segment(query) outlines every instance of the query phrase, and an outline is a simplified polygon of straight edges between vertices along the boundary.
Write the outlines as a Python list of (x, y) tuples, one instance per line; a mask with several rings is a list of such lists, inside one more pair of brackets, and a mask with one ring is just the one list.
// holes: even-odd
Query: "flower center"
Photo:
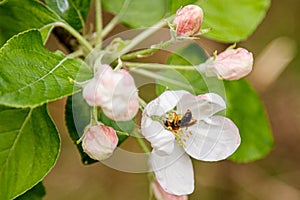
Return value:
[[(192, 113), (189, 109), (188, 109), (184, 115), (178, 114), (175, 112), (171, 112), (169, 113), (167, 118), (164, 123), (165, 127), (169, 130), (172, 131), (177, 141), (180, 146), (184, 146), (186, 141), (186, 138), (193, 134), (192, 133), (191, 131), (187, 131), (189, 127), (195, 124), (196, 124), (197, 120), (193, 118)], [(185, 130), (183, 129), (181, 128), (185, 128)]]

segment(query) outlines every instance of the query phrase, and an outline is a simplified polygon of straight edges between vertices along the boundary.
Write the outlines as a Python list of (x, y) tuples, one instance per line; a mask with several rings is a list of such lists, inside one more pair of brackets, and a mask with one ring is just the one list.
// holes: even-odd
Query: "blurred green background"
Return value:
[[(274, 150), (264, 159), (249, 164), (239, 164), (228, 161), (210, 163), (198, 161), (194, 161), (195, 177), (195, 192), (190, 196), (190, 200), (198, 200), (202, 199), (213, 200), (225, 199), (236, 200), (280, 200), (284, 199), (295, 200), (300, 199), (300, 161), (299, 157), (300, 149), (300, 97), (299, 89), (300, 83), (300, 26), (299, 22), (300, 16), (300, 0), (273, 0), (265, 19), (252, 36), (237, 45), (245, 47), (255, 54), (255, 68), (249, 79), (260, 94), (268, 113), (275, 140)], [(47, 191), (46, 200), (82, 199), (87, 200), (93, 199), (116, 200), (141, 200), (148, 199), (149, 189), (147, 174), (130, 174), (112, 169), (100, 163), (84, 166), (81, 161), (75, 145), (73, 145), (64, 126), (64, 115), (61, 111), (64, 105), (64, 100), (50, 103), (50, 109), (56, 121), (60, 126), (62, 142), (61, 154), (55, 167), (46, 177), (44, 183)], [(140, 149), (131, 137), (121, 147), (127, 149)], [(207, 41), (213, 50), (224, 48), (224, 44)], [(109, 19), (111, 14), (106, 13), (104, 18)], [(124, 30), (124, 27), (120, 26), (116, 32)], [(50, 49), (53, 44), (49, 44)]]

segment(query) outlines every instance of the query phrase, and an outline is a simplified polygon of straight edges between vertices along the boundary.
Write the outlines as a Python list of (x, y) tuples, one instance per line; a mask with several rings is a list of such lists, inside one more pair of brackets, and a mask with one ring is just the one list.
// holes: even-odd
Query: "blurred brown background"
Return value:
[[(270, 8), (265, 19), (252, 36), (246, 41), (238, 44), (254, 52), (256, 58), (254, 71), (249, 78), (259, 92), (267, 109), (274, 135), (275, 143), (273, 151), (264, 159), (249, 164), (239, 164), (228, 161), (209, 163), (194, 161), (195, 176), (196, 182), (195, 192), (189, 196), (191, 200), (205, 199), (210, 200), (228, 199), (233, 200), (281, 200), (285, 199), (300, 200), (300, 161), (299, 157), (300, 149), (300, 93), (299, 89), (300, 83), (300, 25), (298, 21), (300, 17), (300, 1), (294, 0), (273, 0)], [(46, 200), (82, 199), (87, 200), (95, 199), (114, 200), (141, 200), (148, 199), (149, 188), (147, 174), (130, 174), (111, 169), (100, 163), (88, 166), (82, 164), (76, 148), (72, 143), (64, 126), (64, 117), (62, 112), (64, 100), (56, 102), (50, 103), (50, 109), (61, 131), (62, 147), (60, 157), (55, 167), (46, 177), (44, 183), (47, 191)], [(139, 149), (134, 140), (130, 138), (122, 147)], [(223, 45), (207, 41), (211, 48), (223, 48)], [(112, 15), (105, 13), (105, 20), (109, 19)], [(116, 32), (125, 29), (120, 26)], [(49, 49), (53, 48), (54, 43), (49, 45)]]

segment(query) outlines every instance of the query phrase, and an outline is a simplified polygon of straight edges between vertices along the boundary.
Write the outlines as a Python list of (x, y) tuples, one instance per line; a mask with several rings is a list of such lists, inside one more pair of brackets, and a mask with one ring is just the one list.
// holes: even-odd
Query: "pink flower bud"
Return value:
[(209, 58), (206, 62), (198, 66), (198, 70), (202, 72), (205, 72), (207, 76), (211, 77), (216, 76), (220, 79), (231, 80), (237, 80), (244, 77), (249, 74), (252, 70), (253, 64), (253, 57), (252, 53), (243, 48), (238, 48), (236, 49), (232, 49), (226, 50), (218, 55), (217, 54), (216, 58), (213, 57)]
[(134, 80), (130, 74), (126, 70), (122, 69), (118, 71), (114, 71), (109, 65), (101, 65), (98, 70), (93, 79), (88, 82), (83, 89), (83, 97), (89, 105), (94, 106), (101, 106), (105, 115), (112, 119), (116, 121), (126, 121), (131, 119), (137, 114), (139, 107), (138, 95)]
[(157, 200), (188, 200), (188, 196), (186, 195), (177, 195), (171, 194), (165, 191), (160, 185), (156, 179), (153, 183), (152, 181), (152, 188), (154, 195)]
[(188, 36), (193, 36), (199, 32), (202, 24), (203, 18), (203, 12), (201, 8), (199, 6), (195, 5), (188, 5), (184, 7), (178, 10), (177, 10), (175, 18), (173, 22), (173, 24), (175, 27), (177, 36), (185, 36), (190, 37)]
[(118, 138), (114, 129), (110, 127), (102, 125), (98, 125), (96, 126), (91, 126), (85, 133), (82, 141), (82, 145), (83, 151), (89, 155), (92, 158), (96, 160), (102, 160), (106, 159), (111, 156), (118, 143)]

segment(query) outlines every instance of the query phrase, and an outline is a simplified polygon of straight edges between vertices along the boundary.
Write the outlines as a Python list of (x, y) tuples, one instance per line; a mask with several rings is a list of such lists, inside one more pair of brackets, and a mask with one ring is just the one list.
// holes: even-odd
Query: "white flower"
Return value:
[(211, 57), (207, 59), (205, 63), (199, 65), (197, 68), (200, 72), (205, 73), (207, 77), (212, 77), (216, 76), (220, 79), (231, 80), (237, 80), (244, 77), (249, 74), (252, 70), (253, 64), (253, 57), (252, 53), (243, 48), (239, 48), (235, 49), (229, 49), (222, 52), (215, 57)]
[(195, 96), (183, 90), (166, 91), (147, 105), (143, 112), (141, 125), (142, 133), (151, 144), (153, 148), (150, 158), (150, 163), (158, 181), (162, 188), (169, 193), (177, 195), (183, 195), (192, 193), (194, 189), (193, 167), (190, 156), (198, 160), (209, 161), (216, 161), (224, 159), (231, 155), (237, 149), (240, 144), (240, 137), (238, 129), (230, 119), (222, 116), (212, 116), (216, 113), (225, 109), (226, 105), (222, 98), (218, 94), (211, 93)]
[(94, 106), (101, 106), (102, 109), (106, 116), (116, 121), (126, 121), (131, 119), (137, 114), (139, 107), (138, 96), (137, 89), (135, 85), (134, 80), (130, 74), (126, 70), (122, 69), (118, 71), (114, 71), (109, 65), (100, 65), (97, 72), (95, 74), (94, 78), (89, 81), (83, 88), (83, 96), (89, 105)]
[(118, 143), (118, 138), (114, 129), (110, 127), (102, 125), (95, 125), (97, 126), (92, 126), (88, 128), (88, 129), (85, 133), (82, 141), (82, 145), (83, 151), (89, 155), (92, 158), (96, 160), (102, 160), (106, 159), (111, 156), (116, 147)]

